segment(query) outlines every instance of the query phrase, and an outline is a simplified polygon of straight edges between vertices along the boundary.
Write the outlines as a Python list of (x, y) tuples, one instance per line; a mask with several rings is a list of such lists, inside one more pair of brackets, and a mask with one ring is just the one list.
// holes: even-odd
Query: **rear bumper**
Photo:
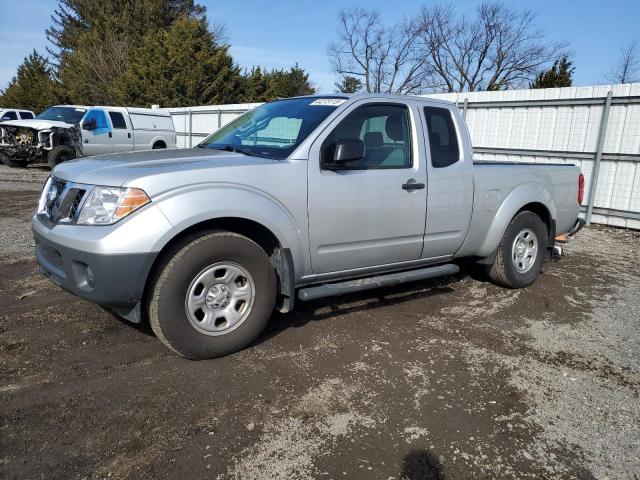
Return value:
[(96, 253), (74, 249), (58, 241), (54, 241), (39, 231), (38, 220), (34, 220), (33, 233), (35, 241), (35, 256), (42, 272), (46, 276), (55, 284), (72, 294), (95, 303), (115, 310), (124, 311), (133, 309), (142, 299), (145, 283), (157, 253), (113, 254)]
[(586, 222), (583, 218), (577, 218), (576, 222), (569, 232), (568, 233), (569, 236), (573, 236), (577, 233), (585, 226)]

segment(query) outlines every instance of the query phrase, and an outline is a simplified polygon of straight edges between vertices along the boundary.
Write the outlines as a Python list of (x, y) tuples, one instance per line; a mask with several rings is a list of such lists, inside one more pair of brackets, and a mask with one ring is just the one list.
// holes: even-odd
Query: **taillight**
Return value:
[(579, 174), (578, 183), (578, 203), (580, 206), (583, 202), (584, 196), (584, 176), (581, 172), (581, 174)]

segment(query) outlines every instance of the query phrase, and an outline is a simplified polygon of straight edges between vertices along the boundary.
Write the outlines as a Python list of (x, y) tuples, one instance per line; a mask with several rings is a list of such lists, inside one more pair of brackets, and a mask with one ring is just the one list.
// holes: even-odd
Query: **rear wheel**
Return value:
[(191, 238), (176, 247), (169, 253), (160, 269), (150, 292), (148, 307), (150, 324), (154, 332), (162, 342), (177, 353), (191, 359), (214, 358), (232, 353), (249, 345), (265, 327), (273, 311), (276, 295), (276, 279), (273, 267), (268, 257), (261, 247), (246, 237), (230, 232), (213, 232)]
[(69, 146), (63, 145), (58, 145), (51, 150), (48, 154), (47, 161), (49, 167), (53, 168), (60, 163), (70, 160), (75, 159), (75, 150)]
[(499, 285), (511, 288), (522, 288), (532, 284), (540, 271), (544, 258), (547, 235), (547, 227), (540, 217), (532, 212), (524, 211), (519, 213), (513, 218), (506, 231), (498, 248), (495, 260), (489, 272), (489, 277)]

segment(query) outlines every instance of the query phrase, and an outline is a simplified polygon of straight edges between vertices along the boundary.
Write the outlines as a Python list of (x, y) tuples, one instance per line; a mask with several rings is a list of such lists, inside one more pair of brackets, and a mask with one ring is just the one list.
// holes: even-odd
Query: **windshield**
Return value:
[(329, 98), (308, 97), (275, 101), (261, 105), (236, 119), (203, 141), (198, 147), (241, 152), (250, 155), (268, 158), (283, 159), (289, 156), (294, 150), (323, 120), (341, 104), (345, 102), (346, 98)]
[(86, 109), (73, 107), (51, 107), (38, 115), (37, 119), (60, 121), (71, 124), (78, 124), (86, 112)]

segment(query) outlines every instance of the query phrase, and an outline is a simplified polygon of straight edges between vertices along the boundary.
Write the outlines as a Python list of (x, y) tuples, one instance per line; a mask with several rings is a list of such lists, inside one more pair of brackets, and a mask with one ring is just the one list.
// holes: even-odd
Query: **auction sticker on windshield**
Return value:
[(308, 105), (313, 106), (338, 106), (345, 102), (346, 100), (347, 99), (331, 98), (324, 98), (320, 99), (316, 99)]

